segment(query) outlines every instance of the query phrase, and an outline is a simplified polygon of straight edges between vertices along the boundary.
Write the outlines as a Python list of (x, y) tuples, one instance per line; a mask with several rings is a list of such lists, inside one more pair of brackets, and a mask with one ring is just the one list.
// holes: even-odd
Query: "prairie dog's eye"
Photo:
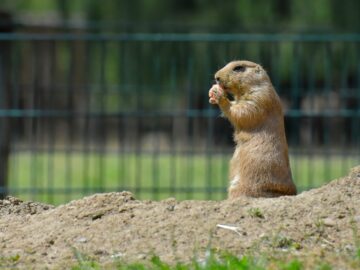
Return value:
[(235, 66), (233, 69), (233, 71), (238, 72), (243, 72), (247, 69), (246, 68), (245, 66)]

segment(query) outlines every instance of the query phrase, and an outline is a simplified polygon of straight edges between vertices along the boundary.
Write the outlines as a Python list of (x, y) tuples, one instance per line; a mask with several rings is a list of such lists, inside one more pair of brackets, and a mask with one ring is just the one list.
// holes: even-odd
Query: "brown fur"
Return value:
[[(288, 157), (288, 148), (285, 135), (283, 114), (281, 103), (265, 70), (258, 64), (247, 61), (235, 61), (229, 63), (215, 74), (216, 83), (209, 91), (210, 103), (218, 104), (224, 116), (230, 121), (234, 128), (234, 139), (236, 143), (236, 148), (230, 163), (230, 186), (228, 190), (228, 198), (235, 198), (242, 195), (254, 197), (273, 197), (296, 194), (296, 188), (293, 182)], [(234, 101), (228, 100), (226, 93), (233, 95)]]

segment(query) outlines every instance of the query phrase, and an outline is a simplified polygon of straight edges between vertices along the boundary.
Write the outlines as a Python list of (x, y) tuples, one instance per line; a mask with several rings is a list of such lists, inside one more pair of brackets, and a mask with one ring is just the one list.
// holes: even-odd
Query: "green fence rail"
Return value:
[(90, 34), (41, 34), (3, 33), (0, 38), (0, 193), (58, 204), (90, 193), (129, 190), (138, 198), (160, 199), (171, 196), (181, 199), (222, 199), (226, 197), (228, 162), (233, 152), (232, 129), (226, 120), (220, 117), (218, 109), (208, 103), (208, 90), (212, 84), (214, 72), (229, 61), (235, 59), (246, 59), (263, 64), (283, 101), (286, 115), (285, 122), (294, 179), (300, 191), (315, 187), (346, 174), (350, 168), (360, 163), (360, 34), (330, 35), (252, 34), (126, 34), (112, 35)]

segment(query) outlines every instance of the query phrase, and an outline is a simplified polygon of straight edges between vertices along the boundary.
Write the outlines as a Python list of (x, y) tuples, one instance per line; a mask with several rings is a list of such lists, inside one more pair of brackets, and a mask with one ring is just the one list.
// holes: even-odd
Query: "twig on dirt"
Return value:
[(334, 244), (331, 242), (324, 238), (323, 237), (322, 241), (332, 247), (334, 247)]
[(233, 226), (231, 225), (217, 224), (217, 227), (220, 228), (228, 230), (233, 231), (239, 235), (241, 236), (244, 235), (244, 232), (242, 231), (240, 227)]

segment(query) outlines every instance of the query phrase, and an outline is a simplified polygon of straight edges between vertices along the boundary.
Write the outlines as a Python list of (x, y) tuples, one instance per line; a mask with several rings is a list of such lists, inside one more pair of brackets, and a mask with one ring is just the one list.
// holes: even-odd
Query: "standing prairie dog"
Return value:
[[(296, 194), (296, 188), (293, 182), (289, 164), (288, 149), (284, 127), (284, 118), (280, 100), (265, 70), (258, 64), (248, 61), (233, 61), (215, 73), (215, 79), (218, 84), (213, 85), (209, 92), (209, 103), (218, 105), (224, 115), (230, 122), (234, 128), (234, 137), (236, 148), (230, 163), (230, 185), (228, 191), (229, 199), (241, 196), (262, 197), (273, 197)], [(234, 101), (229, 101), (227, 94), (233, 96)]]

